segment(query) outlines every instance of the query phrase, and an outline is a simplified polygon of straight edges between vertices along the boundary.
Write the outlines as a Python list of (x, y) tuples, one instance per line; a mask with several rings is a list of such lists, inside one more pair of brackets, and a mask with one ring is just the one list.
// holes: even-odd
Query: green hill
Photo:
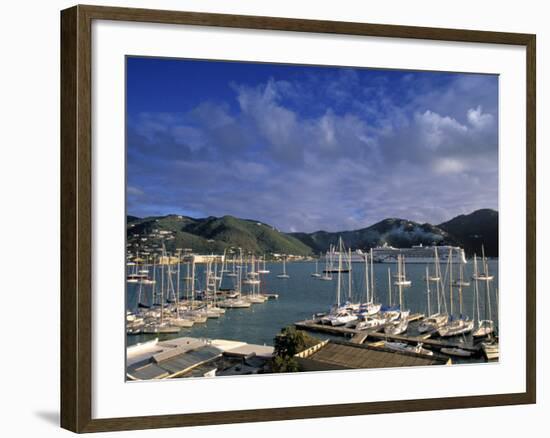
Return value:
[(196, 253), (221, 252), (225, 249), (232, 247), (240, 247), (246, 252), (251, 252), (256, 254), (275, 253), (301, 255), (312, 255), (311, 248), (292, 236), (285, 234), (266, 224), (256, 221), (227, 216), (219, 218), (211, 217), (196, 219), (184, 216), (169, 215), (167, 216), (145, 218), (128, 222), (128, 241), (133, 244), (145, 236), (155, 235), (157, 237), (147, 237), (151, 242), (160, 241), (159, 233), (170, 232), (170, 234), (163, 234), (166, 246), (169, 251), (173, 251), (177, 248), (192, 248)]
[(475, 253), (480, 254), (482, 245), (484, 246), (486, 255), (492, 257), (497, 257), (499, 249), (498, 235), (499, 227), (499, 216), (497, 211), (489, 209), (482, 209), (473, 212), (467, 215), (461, 215), (439, 225), (440, 228), (446, 231), (453, 236), (461, 245), (469, 255)]
[(336, 245), (340, 235), (347, 247), (360, 248), (365, 250), (386, 244), (396, 247), (410, 247), (414, 245), (439, 245), (444, 244), (457, 245), (465, 249), (467, 255), (471, 256), (475, 253), (480, 254), (483, 244), (487, 256), (498, 257), (498, 211), (483, 208), (468, 215), (461, 215), (437, 226), (426, 223), (422, 224), (415, 222), (397, 218), (388, 218), (366, 228), (351, 231), (333, 232), (319, 231), (311, 233), (292, 233), (291, 235), (298, 239), (311, 248), (316, 253), (325, 253), (331, 245)]
[(397, 247), (409, 247), (413, 245), (423, 244), (428, 245), (444, 243), (454, 243), (454, 239), (446, 232), (438, 227), (428, 224), (422, 224), (402, 219), (394, 218), (390, 218), (379, 222), (366, 228), (351, 231), (333, 232), (320, 231), (312, 233), (293, 233), (292, 235), (310, 247), (317, 253), (322, 253), (327, 251), (331, 245), (336, 245), (340, 235), (347, 247), (367, 249), (385, 244)]
[(172, 215), (142, 218), (127, 216), (127, 241), (133, 246), (150, 246), (154, 249), (160, 247), (160, 242), (164, 241), (168, 250), (172, 252), (177, 248), (189, 248), (198, 253), (220, 253), (229, 248), (242, 248), (244, 252), (251, 252), (258, 255), (271, 253), (290, 254), (306, 256), (326, 252), (331, 245), (336, 245), (340, 235), (347, 247), (367, 249), (386, 244), (396, 247), (409, 247), (420, 244), (427, 245), (451, 244), (463, 247), (470, 257), (474, 252), (479, 253), (483, 244), (487, 256), (498, 256), (498, 211), (483, 208), (468, 215), (460, 215), (451, 220), (436, 226), (426, 223), (422, 224), (400, 218), (389, 218), (362, 229), (338, 232), (317, 231), (312, 233), (282, 233), (270, 225), (253, 220), (236, 218), (232, 216), (209, 217), (197, 219), (185, 216)]

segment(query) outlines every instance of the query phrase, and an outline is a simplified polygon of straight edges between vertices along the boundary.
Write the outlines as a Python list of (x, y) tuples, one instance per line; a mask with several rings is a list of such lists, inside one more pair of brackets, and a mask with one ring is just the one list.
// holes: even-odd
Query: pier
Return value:
[[(321, 324), (315, 320), (307, 320), (294, 323), (295, 327), (302, 330), (347, 337), (351, 337), (351, 343), (358, 345), (364, 344), (367, 340), (378, 341), (384, 341), (401, 342), (409, 344), (415, 344), (422, 343), (426, 346), (436, 350), (443, 348), (459, 348), (476, 354), (480, 352), (480, 345), (469, 345), (459, 342), (440, 339), (432, 339), (429, 334), (419, 336), (401, 335), (388, 335), (379, 331), (358, 330), (346, 327), (337, 327)], [(410, 316), (410, 321), (416, 321), (421, 320), (425, 315), (418, 313)]]

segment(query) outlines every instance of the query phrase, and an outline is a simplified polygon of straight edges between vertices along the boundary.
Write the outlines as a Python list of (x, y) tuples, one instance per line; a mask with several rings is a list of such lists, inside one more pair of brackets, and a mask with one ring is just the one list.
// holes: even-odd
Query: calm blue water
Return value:
[[(183, 329), (178, 335), (161, 335), (160, 340), (183, 336), (231, 339), (251, 343), (272, 345), (274, 336), (284, 327), (298, 321), (310, 318), (315, 312), (327, 312), (336, 299), (336, 273), (332, 281), (324, 281), (311, 277), (311, 273), (315, 271), (315, 262), (287, 263), (286, 269), (291, 278), (284, 280), (276, 277), (282, 270), (282, 265), (275, 263), (267, 264), (270, 274), (263, 275), (262, 292), (279, 294), (279, 300), (270, 300), (262, 304), (253, 305), (247, 309), (227, 309), (225, 315), (217, 319), (210, 319), (204, 324), (199, 324), (189, 329)], [(425, 265), (410, 264), (406, 266), (408, 279), (412, 281), (412, 286), (404, 289), (404, 306), (414, 312), (426, 313), (427, 309), (425, 274)], [(388, 304), (387, 268), (391, 268), (394, 274), (397, 266), (388, 264), (374, 264), (377, 303)], [(364, 266), (360, 263), (354, 263), (352, 275), (352, 296), (357, 297), (364, 293)], [(498, 260), (489, 260), (489, 272), (496, 277), (490, 287), (493, 320), (496, 320), (496, 295), (498, 287)], [(463, 314), (473, 317), (473, 297), (474, 281), (471, 286), (463, 289)], [(139, 285), (127, 284), (127, 310), (136, 310)], [(128, 346), (154, 338), (158, 335), (127, 335)], [(481, 316), (485, 318), (485, 284), (479, 281)], [(143, 302), (150, 302), (152, 286), (142, 286)], [(473, 263), (469, 260), (464, 271), (464, 280), (472, 277)], [(184, 282), (185, 269), (182, 265), (180, 291), (183, 296), (185, 287)], [(458, 289), (455, 289), (454, 313), (458, 315)], [(437, 312), (435, 292), (432, 295), (432, 313)], [(229, 286), (232, 278), (227, 278), (222, 286)], [(451, 310), (447, 288), (447, 311)], [(202, 271), (199, 266), (196, 277), (201, 278)], [(393, 291), (393, 303), (397, 298), (397, 290)], [(347, 296), (347, 284), (345, 280), (344, 287)], [(442, 269), (444, 278), (446, 269), (443, 265)], [(435, 291), (435, 284), (431, 283), (431, 287)], [(454, 265), (453, 269), (457, 271), (458, 265)], [(157, 270), (157, 280), (161, 276)], [(157, 288), (161, 287), (158, 281)], [(347, 278), (347, 274), (342, 275)]]

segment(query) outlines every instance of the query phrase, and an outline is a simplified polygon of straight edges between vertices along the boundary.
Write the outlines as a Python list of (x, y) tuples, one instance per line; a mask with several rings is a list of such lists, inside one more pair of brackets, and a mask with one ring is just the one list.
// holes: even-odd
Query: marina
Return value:
[[(406, 266), (404, 257), (399, 256), (395, 265), (377, 262), (370, 251), (364, 251), (363, 263), (352, 265), (352, 251), (339, 241), (340, 249), (332, 252), (331, 277), (323, 280), (318, 259), (288, 262), (286, 258), (267, 262), (265, 256), (243, 255), (239, 252), (220, 255), (168, 254), (164, 248), (157, 257), (130, 255), (127, 268), (127, 341), (129, 357), (148, 346), (150, 354), (146, 362), (137, 367), (128, 364), (129, 379), (196, 377), (210, 365), (217, 362), (216, 375), (229, 374), (220, 358), (228, 353), (211, 348), (213, 340), (222, 339), (232, 343), (260, 346), (273, 350), (274, 339), (282, 328), (290, 326), (311, 334), (319, 343), (330, 342), (323, 355), (317, 354), (314, 366), (311, 358), (302, 358), (303, 371), (327, 364), (329, 352), (359, 347), (385, 355), (407, 355), (426, 360), (426, 365), (493, 361), (498, 360), (498, 345), (497, 262), (481, 256), (456, 265), (449, 256), (443, 264), (435, 250), (432, 264)], [(190, 353), (167, 364), (169, 353), (158, 353), (181, 337), (202, 340), (201, 353)], [(353, 362), (331, 360), (332, 365), (326, 367), (353, 368)], [(373, 360), (377, 353), (362, 352), (366, 364)], [(255, 372), (271, 372), (269, 359)], [(392, 363), (377, 356), (376, 363)], [(181, 345), (172, 354), (182, 354)], [(241, 366), (252, 372), (250, 366), (243, 362)], [(155, 361), (165, 362), (163, 367)]]

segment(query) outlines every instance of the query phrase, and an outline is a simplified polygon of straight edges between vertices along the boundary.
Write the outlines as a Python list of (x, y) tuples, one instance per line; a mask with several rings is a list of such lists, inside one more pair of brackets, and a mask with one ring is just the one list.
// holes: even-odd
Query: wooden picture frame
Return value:
[[(510, 33), (310, 20), (282, 18), (87, 6), (76, 6), (61, 12), (61, 426), (75, 432), (89, 432), (281, 420), (448, 409), (536, 403), (536, 259), (535, 236), (536, 205), (535, 196), (536, 172), (535, 142), (536, 80), (535, 76), (536, 36), (529, 34)], [(526, 307), (526, 391), (522, 393), (344, 404), (188, 414), (99, 419), (92, 419), (92, 272), (91, 268), (92, 226), (92, 201), (91, 110), (92, 102), (91, 79), (92, 60), (91, 45), (92, 20), (107, 20), (302, 32), (482, 43), (525, 46), (526, 50), (526, 120), (527, 186)]]

